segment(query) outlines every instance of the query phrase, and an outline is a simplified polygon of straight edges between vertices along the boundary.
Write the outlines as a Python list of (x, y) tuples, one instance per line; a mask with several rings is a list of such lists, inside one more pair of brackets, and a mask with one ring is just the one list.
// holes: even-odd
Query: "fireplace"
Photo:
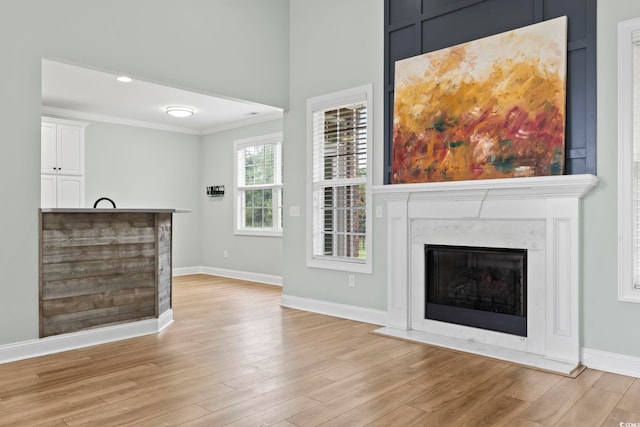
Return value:
[(493, 248), (441, 245), (426, 244), (425, 249), (425, 318), (521, 336), (527, 336), (527, 319), (526, 280), (527, 276), (526, 249)]
[[(598, 178), (589, 174), (416, 184), (379, 185), (373, 188), (376, 202), (386, 204), (387, 312), (386, 326), (376, 331), (381, 334), (469, 352), (573, 376), (580, 371), (580, 285), (582, 270), (580, 264), (580, 230), (581, 198), (596, 185)], [(458, 312), (450, 316), (457, 322), (430, 319), (433, 311), (426, 287), (427, 276), (435, 270), (425, 255), (425, 246), (480, 248), (516, 248), (523, 251), (509, 254), (517, 258), (523, 255), (522, 263), (509, 261), (507, 270), (518, 270), (526, 287), (513, 291), (508, 300), (521, 300), (521, 305), (506, 309), (509, 304), (494, 297), (499, 293), (495, 288), (479, 298), (481, 302), (473, 302), (475, 311), (504, 319), (503, 315), (523, 318), (524, 325), (510, 331), (497, 331), (484, 325), (469, 326), (459, 320), (469, 307), (454, 307)], [(487, 266), (466, 275), (495, 275), (489, 282), (501, 282), (500, 273), (491, 273)], [(462, 265), (439, 267), (441, 275), (446, 275), (444, 270), (466, 270), (473, 263), (466, 260)], [(461, 284), (457, 300), (459, 305), (471, 291), (471, 283)], [(448, 272), (449, 278), (443, 281), (465, 281)], [(449, 289), (440, 292), (449, 296)], [(478, 305), (485, 310), (475, 310)]]

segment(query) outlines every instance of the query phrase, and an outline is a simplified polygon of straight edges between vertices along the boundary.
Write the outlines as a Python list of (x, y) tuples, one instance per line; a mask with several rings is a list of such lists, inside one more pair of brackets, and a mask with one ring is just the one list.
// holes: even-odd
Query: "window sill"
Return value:
[(235, 230), (233, 235), (246, 236), (271, 237), (282, 237), (282, 231), (272, 230), (255, 230), (243, 229), (241, 230)]
[(325, 259), (312, 259), (307, 262), (307, 267), (325, 269), (331, 270), (352, 272), (357, 273), (372, 274), (372, 266), (370, 261), (365, 262), (361, 263), (357, 262), (341, 261), (337, 261)]
[(628, 290), (627, 292), (623, 292), (621, 291), (618, 297), (618, 300), (622, 302), (636, 303), (640, 303), (640, 291), (636, 291)]

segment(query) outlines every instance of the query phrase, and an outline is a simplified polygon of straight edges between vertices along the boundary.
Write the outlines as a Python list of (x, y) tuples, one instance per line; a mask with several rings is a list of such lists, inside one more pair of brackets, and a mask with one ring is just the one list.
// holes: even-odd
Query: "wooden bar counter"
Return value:
[(190, 211), (173, 209), (40, 209), (40, 268), (39, 289), (40, 337), (44, 337), (157, 317), (171, 309), (172, 264), (171, 257), (173, 213)]

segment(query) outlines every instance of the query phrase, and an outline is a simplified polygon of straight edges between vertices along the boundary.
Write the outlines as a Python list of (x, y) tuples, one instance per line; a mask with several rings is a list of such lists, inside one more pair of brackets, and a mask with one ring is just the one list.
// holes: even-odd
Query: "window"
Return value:
[(640, 18), (620, 23), (618, 27), (618, 112), (619, 116), (618, 145), (618, 257), (618, 296), (620, 300), (640, 303)]
[(308, 266), (358, 272), (371, 272), (370, 205), (370, 188), (371, 118), (371, 99), (372, 87), (370, 85), (309, 99), (307, 105), (310, 188), (309, 212), (308, 223), (311, 237), (308, 251)]
[(236, 201), (235, 234), (271, 236), (282, 236), (282, 134), (278, 133), (234, 141), (236, 171), (235, 176)]

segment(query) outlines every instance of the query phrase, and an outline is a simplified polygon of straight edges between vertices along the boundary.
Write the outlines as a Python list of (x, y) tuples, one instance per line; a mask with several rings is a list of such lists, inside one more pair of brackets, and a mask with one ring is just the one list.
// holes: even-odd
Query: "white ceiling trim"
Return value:
[(121, 125), (138, 127), (194, 135), (202, 136), (259, 123), (275, 120), (282, 119), (283, 115), (283, 111), (258, 116), (254, 116), (238, 121), (216, 126), (200, 131), (180, 127), (163, 125), (161, 124), (118, 117), (77, 111), (52, 107), (42, 106), (41, 110), (42, 114), (46, 114), (65, 117), (73, 119), (94, 121)]
[(156, 123), (136, 120), (118, 117), (77, 111), (52, 107), (42, 106), (41, 110), (43, 114), (49, 114), (76, 119), (87, 120), (138, 127), (195, 135), (202, 135), (201, 132), (186, 128), (164, 125)]
[(202, 131), (199, 135), (206, 135), (216, 133), (223, 131), (242, 127), (254, 124), (275, 120), (281, 119), (283, 118), (283, 114), (282, 110), (277, 112), (255, 116), (248, 117), (239, 121), (232, 122), (208, 128)]

